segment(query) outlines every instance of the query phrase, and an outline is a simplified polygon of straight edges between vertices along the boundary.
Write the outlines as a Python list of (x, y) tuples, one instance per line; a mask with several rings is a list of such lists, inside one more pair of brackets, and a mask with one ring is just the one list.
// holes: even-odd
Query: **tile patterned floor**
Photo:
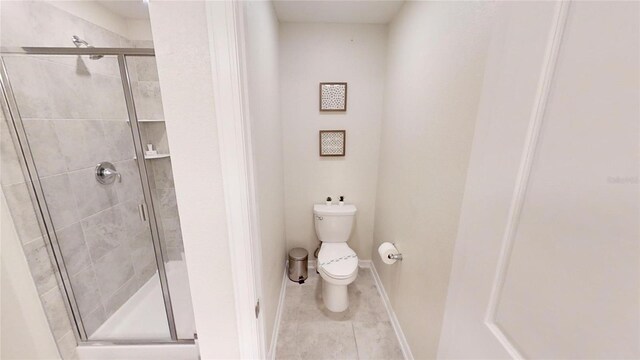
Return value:
[(322, 301), (320, 276), (310, 269), (308, 280), (302, 285), (292, 282), (287, 282), (286, 292), (276, 349), (276, 359), (403, 359), (402, 353), (382, 300), (378, 292), (370, 268), (360, 268), (356, 281), (349, 286), (349, 309), (341, 313), (333, 313), (326, 309)]

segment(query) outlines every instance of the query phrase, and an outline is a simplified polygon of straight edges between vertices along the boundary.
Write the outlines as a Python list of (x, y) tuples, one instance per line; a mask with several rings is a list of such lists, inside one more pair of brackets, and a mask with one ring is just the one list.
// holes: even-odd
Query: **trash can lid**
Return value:
[(289, 259), (292, 260), (306, 260), (308, 257), (308, 253), (306, 249), (302, 248), (293, 248), (289, 253)]

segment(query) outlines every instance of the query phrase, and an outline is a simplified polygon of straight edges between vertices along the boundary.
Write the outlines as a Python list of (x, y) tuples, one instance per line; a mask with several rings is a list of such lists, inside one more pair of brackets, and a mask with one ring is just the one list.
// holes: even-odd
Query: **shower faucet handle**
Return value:
[(121, 174), (116, 170), (114, 165), (109, 162), (100, 162), (96, 167), (95, 171), (96, 175), (95, 175), (98, 182), (105, 185), (108, 184), (112, 184), (117, 179), (120, 184), (121, 182)]

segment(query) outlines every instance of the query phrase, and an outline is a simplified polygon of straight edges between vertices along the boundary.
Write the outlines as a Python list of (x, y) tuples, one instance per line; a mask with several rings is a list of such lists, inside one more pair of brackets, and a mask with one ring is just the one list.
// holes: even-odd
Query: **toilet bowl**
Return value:
[(313, 207), (316, 234), (322, 243), (318, 256), (318, 271), (322, 279), (322, 298), (327, 309), (333, 312), (341, 312), (346, 310), (349, 306), (347, 286), (357, 279), (358, 269), (358, 259), (356, 254), (347, 244), (352, 228), (355, 215), (357, 208), (353, 205), (326, 205), (318, 204)]
[(322, 286), (322, 297), (326, 308), (333, 312), (341, 312), (346, 310), (349, 306), (348, 295), (348, 285), (352, 283), (357, 278), (358, 270), (358, 258), (354, 251), (345, 243), (323, 243), (318, 256), (318, 271), (323, 281)]

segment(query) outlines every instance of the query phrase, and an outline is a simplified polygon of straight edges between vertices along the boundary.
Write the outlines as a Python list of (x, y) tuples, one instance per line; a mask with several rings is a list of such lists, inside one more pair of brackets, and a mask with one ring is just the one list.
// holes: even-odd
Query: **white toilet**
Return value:
[(355, 215), (357, 208), (353, 205), (328, 205), (316, 204), (313, 209), (316, 234), (322, 243), (318, 256), (317, 268), (323, 281), (322, 286), (322, 295), (325, 306), (332, 312), (344, 312), (349, 306), (347, 286), (356, 279), (358, 272), (358, 259), (356, 254), (347, 244), (352, 228)]

